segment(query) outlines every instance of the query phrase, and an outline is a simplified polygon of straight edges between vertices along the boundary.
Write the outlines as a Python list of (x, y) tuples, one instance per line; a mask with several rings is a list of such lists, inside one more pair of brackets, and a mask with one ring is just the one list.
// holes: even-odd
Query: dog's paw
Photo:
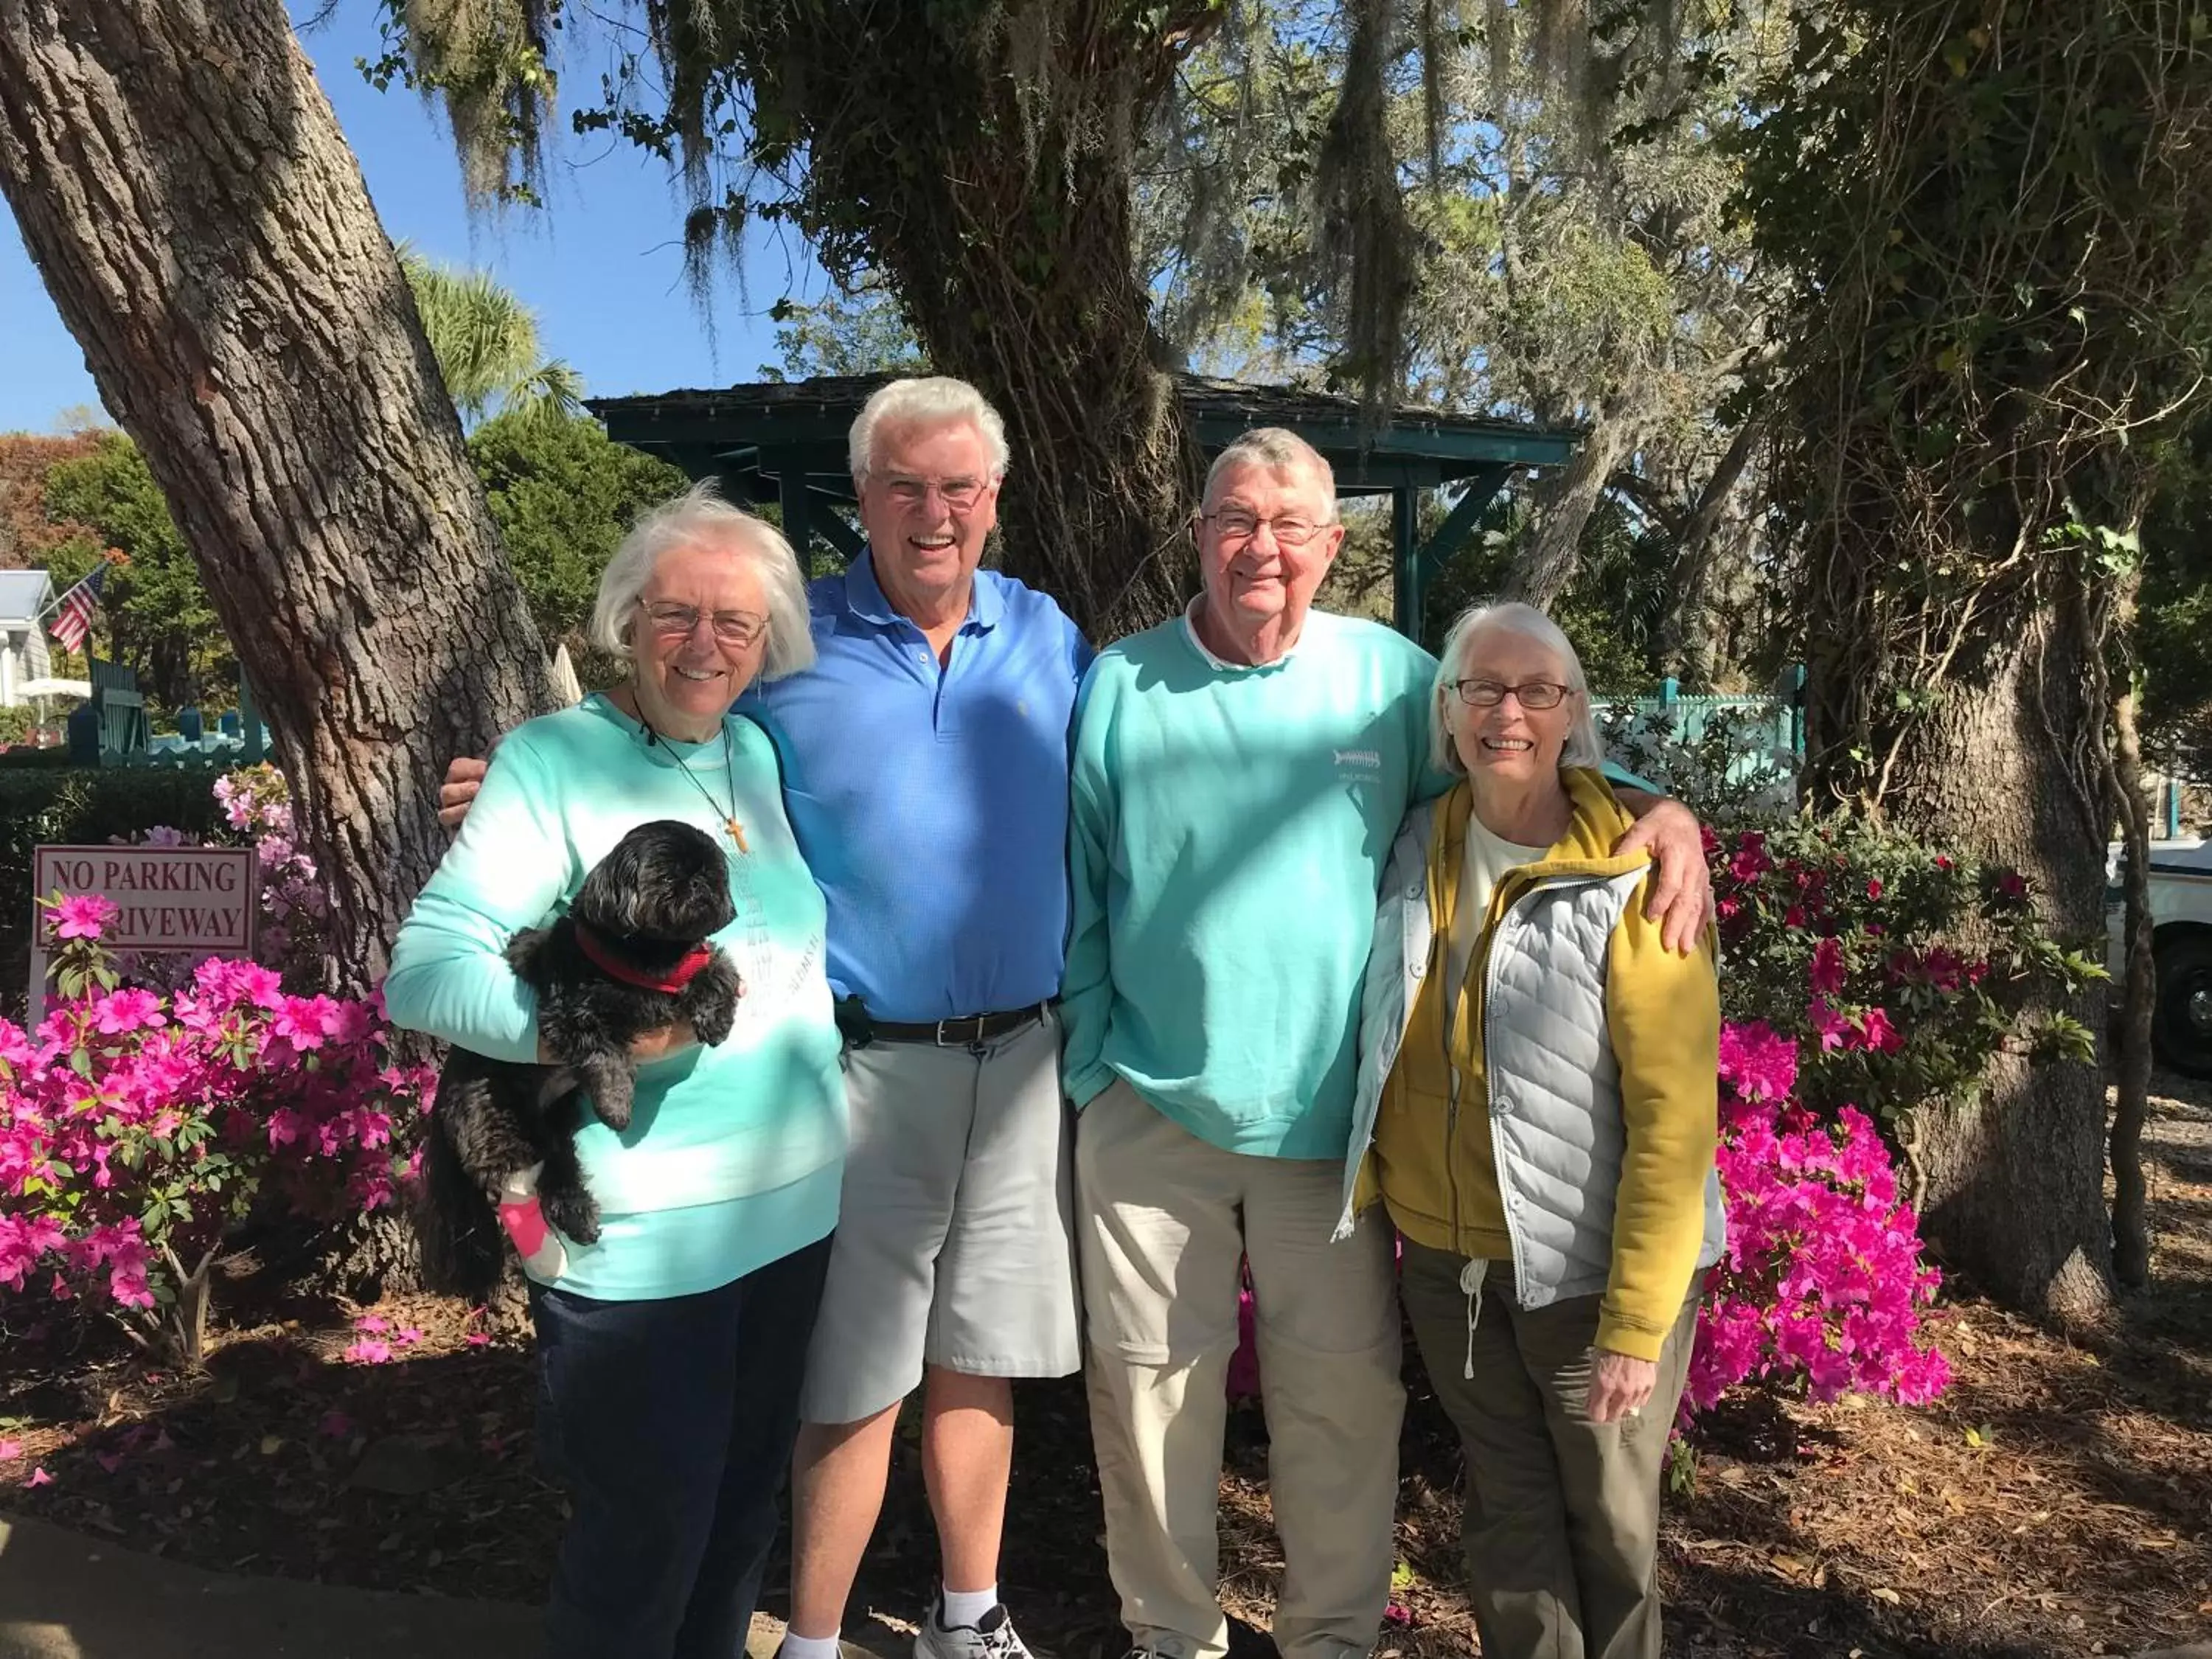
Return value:
[(542, 1204), (547, 1222), (562, 1235), (583, 1246), (597, 1243), (600, 1232), (599, 1208), (588, 1193), (580, 1188), (574, 1191), (562, 1191), (545, 1194)]
[(618, 1133), (627, 1130), (632, 1121), (633, 1103), (629, 1097), (612, 1098), (593, 1096), (592, 1102), (596, 1115), (605, 1127)]

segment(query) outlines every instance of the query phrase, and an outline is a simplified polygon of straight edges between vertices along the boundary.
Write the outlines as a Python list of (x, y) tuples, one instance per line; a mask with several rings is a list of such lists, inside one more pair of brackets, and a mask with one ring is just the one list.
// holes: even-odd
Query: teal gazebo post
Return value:
[(1482, 517), (1513, 470), (1509, 465), (1495, 464), (1474, 469), (1458, 482), (1459, 495), (1442, 523), (1425, 543), (1418, 540), (1418, 493), (1409, 485), (1393, 489), (1394, 628), (1419, 643), (1423, 630), (1425, 598), (1427, 586), (1467, 544)]

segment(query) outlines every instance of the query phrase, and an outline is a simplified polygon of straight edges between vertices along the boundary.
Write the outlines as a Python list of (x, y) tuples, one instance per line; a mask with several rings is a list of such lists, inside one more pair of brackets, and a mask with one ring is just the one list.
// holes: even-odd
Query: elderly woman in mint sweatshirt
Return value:
[(1483, 1655), (1493, 1659), (1658, 1659), (1662, 1632), (1654, 1572), (1662, 1460), (1690, 1358), (1700, 1279), (1724, 1243), (1716, 1153), (1718, 1000), (1710, 934), (1686, 957), (1668, 950), (1640, 902), (1653, 875), (1644, 859), (1613, 850), (1630, 819), (1601, 776), (1583, 674), (1570, 643), (1540, 611), (1510, 603), (1468, 612), (1449, 635), (1431, 699), (1435, 759), (1459, 777), (1444, 796), (1409, 813), (1382, 883), (1363, 1005), (1361, 1057), (1340, 1230), (1378, 1197), (1404, 1241), (1401, 1291), (1431, 1380), (1464, 1442), (1468, 1490), (1463, 1540)]
[(774, 529), (700, 488), (643, 518), (608, 564), (592, 622), (594, 641), (630, 660), (625, 684), (519, 728), (501, 743), (465, 823), (399, 933), (383, 994), (392, 1019), (491, 1057), (524, 1062), (541, 1057), (534, 997), (503, 960), (507, 940), (564, 908), (594, 864), (635, 825), (665, 817), (692, 823), (724, 845), (736, 918), (714, 941), (732, 954), (745, 984), (732, 1035), (711, 1049), (679, 1028), (642, 1042), (634, 1121), (621, 1134), (587, 1117), (576, 1139), (584, 1174), (604, 1215), (601, 1238), (587, 1247), (569, 1240), (557, 1279), (530, 1285), (539, 1349), (541, 1451), (569, 1492), (573, 1510), (553, 1577), (546, 1650), (556, 1659), (724, 1659), (744, 1651), (795, 1435), (799, 1385), (837, 1212), (846, 1126), (838, 1047), (823, 963), (824, 902), (794, 843), (768, 735), (729, 708), (753, 678), (794, 673), (813, 660), (803, 583), (790, 548)]

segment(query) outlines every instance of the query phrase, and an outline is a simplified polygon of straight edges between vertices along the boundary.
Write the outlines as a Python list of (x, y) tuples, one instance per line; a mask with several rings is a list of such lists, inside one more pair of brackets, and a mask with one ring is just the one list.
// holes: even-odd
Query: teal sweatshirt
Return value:
[(480, 793), (396, 939), (383, 997), (391, 1019), (495, 1059), (533, 1061), (538, 1036), (535, 993), (515, 976), (501, 954), (514, 934), (563, 913), (587, 872), (633, 827), (661, 817), (694, 823), (726, 848), (737, 918), (714, 940), (732, 957), (745, 986), (730, 1037), (640, 1068), (633, 1123), (620, 1135), (588, 1116), (576, 1139), (584, 1175), (602, 1211), (602, 1238), (588, 1248), (564, 1239), (568, 1261), (556, 1288), (607, 1301), (673, 1297), (714, 1289), (828, 1235), (836, 1224), (846, 1127), (840, 1048), (824, 969), (824, 905), (785, 819), (775, 757), (766, 733), (741, 716), (725, 720), (747, 852), (729, 837), (719, 804), (732, 798), (724, 744), (646, 743), (644, 729), (596, 695), (578, 707), (524, 724), (499, 744)]
[(1258, 668), (1218, 664), (1181, 618), (1126, 639), (1097, 657), (1079, 693), (1072, 767), (1071, 862), (1073, 916), (1062, 1005), (1067, 1092), (1082, 1106), (1120, 1074), (1162, 1113), (1200, 1139), (1237, 1153), (1340, 1160), (1351, 1127), (1359, 995), (1382, 866), (1408, 806), (1441, 793), (1449, 780), (1427, 767), (1428, 708), (1435, 659), (1382, 625), (1313, 611), (1289, 657)]

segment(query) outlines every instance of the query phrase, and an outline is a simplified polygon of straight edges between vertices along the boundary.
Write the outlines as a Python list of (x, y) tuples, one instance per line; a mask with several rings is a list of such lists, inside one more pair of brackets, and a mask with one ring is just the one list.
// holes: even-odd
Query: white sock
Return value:
[[(947, 1629), (975, 1626), (999, 1601), (998, 1588), (994, 1584), (981, 1590), (955, 1592), (947, 1588), (942, 1589), (942, 1626)], [(793, 1656), (791, 1659), (815, 1659), (814, 1656)]]
[(778, 1651), (778, 1659), (841, 1659), (840, 1637), (836, 1634), (823, 1638), (805, 1638), (787, 1629)]

